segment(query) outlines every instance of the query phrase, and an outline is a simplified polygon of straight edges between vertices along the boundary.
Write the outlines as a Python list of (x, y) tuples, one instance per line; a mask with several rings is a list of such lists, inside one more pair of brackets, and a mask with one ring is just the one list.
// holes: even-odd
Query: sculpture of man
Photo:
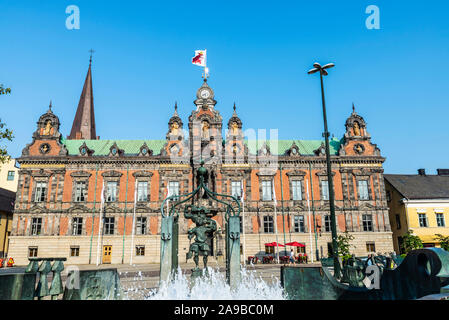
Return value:
[[(204, 268), (207, 268), (207, 262), (210, 248), (207, 242), (208, 238), (213, 238), (213, 234), (217, 229), (216, 222), (212, 219), (207, 217), (206, 214), (208, 210), (202, 207), (191, 206), (187, 206), (184, 214), (185, 218), (190, 219), (194, 222), (196, 226), (188, 231), (188, 236), (189, 240), (195, 237), (194, 242), (190, 245), (189, 250), (186, 256), (187, 260), (193, 257), (196, 266), (194, 270), (199, 270), (199, 256), (202, 255), (203, 257)], [(188, 208), (192, 208), (189, 213)]]

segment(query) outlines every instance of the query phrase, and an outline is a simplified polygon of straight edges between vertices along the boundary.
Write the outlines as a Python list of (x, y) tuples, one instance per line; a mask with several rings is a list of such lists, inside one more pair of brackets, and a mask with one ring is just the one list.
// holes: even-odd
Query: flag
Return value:
[(206, 67), (206, 50), (195, 50), (195, 54), (193, 58), (192, 59), (192, 63), (199, 66)]
[(241, 199), (243, 205), (244, 202), (244, 195), (245, 195), (244, 193), (243, 180), (241, 182)]

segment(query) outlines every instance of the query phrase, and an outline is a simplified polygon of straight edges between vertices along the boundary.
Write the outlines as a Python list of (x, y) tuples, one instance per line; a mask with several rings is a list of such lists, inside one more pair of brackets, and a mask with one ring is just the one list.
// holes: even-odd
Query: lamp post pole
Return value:
[(330, 158), (329, 137), (326, 112), (324, 90), (323, 80), (323, 76), (328, 75), (326, 69), (330, 68), (335, 65), (331, 63), (326, 65), (322, 67), (318, 63), (314, 63), (314, 68), (307, 73), (311, 74), (319, 71), (320, 75), (321, 91), (323, 112), (324, 128), (325, 147), (326, 155), (327, 172), (328, 178), (329, 198), (330, 214), (331, 224), (332, 242), (332, 246), (334, 265), (334, 274), (336, 278), (340, 278), (340, 266), (338, 258), (337, 236), (335, 210), (333, 181)]

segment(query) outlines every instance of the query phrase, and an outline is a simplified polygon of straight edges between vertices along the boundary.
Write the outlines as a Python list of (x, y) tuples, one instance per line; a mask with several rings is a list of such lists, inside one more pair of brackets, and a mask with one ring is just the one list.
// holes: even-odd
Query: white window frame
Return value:
[(179, 195), (180, 189), (179, 191), (180, 186), (179, 185), (179, 181), (169, 181), (168, 184), (168, 197), (175, 195)]
[(373, 218), (372, 214), (363, 214), (362, 217), (362, 223), (363, 231), (365, 232), (369, 232), (374, 231)]
[(359, 180), (358, 183), (358, 190), (359, 200), (369, 200), (369, 195), (368, 180)]
[(445, 220), (444, 213), (435, 213), (436, 217), (437, 226), (440, 227), (445, 227)]
[(427, 214), (423, 213), (418, 213), (419, 226), (422, 227), (428, 227), (429, 225), (428, 226)]
[(148, 201), (148, 181), (138, 181), (137, 184), (137, 201), (141, 202), (146, 201)]
[(146, 235), (147, 233), (147, 225), (148, 221), (147, 217), (137, 217), (136, 220), (136, 234), (139, 235)]
[[(114, 235), (115, 233), (115, 217), (105, 217), (104, 220), (104, 235)], [(112, 225), (112, 232), (111, 234), (110, 229)], [(108, 231), (110, 232), (107, 232)]]
[(262, 201), (273, 201), (272, 188), (272, 181), (270, 180), (263, 180), (262, 183)]
[[(72, 236), (75, 236), (82, 235), (83, 225), (83, 218), (81, 217), (73, 217), (72, 220)], [(80, 232), (78, 233), (79, 230)], [(80, 230), (79, 229), (80, 227)]]
[(304, 215), (295, 215), (294, 218), (294, 232), (299, 233), (305, 233), (306, 231), (305, 219)]
[(108, 181), (106, 187), (106, 202), (113, 202), (117, 201), (117, 190), (118, 182), (116, 181)]
[(35, 193), (35, 202), (45, 202), (46, 195), (47, 189), (47, 182), (39, 181), (36, 182)]
[(321, 199), (324, 200), (329, 200), (329, 187), (328, 180), (322, 180), (320, 184), (321, 184)]
[(237, 198), (238, 199), (240, 199), (242, 195), (242, 186), (241, 181), (231, 181), (231, 195)]
[[(86, 194), (87, 188), (87, 182), (83, 181), (76, 181), (75, 184), (75, 202), (83, 202), (87, 201), (87, 192)], [(85, 187), (82, 187), (83, 186)]]
[(292, 188), (292, 200), (296, 201), (303, 200), (302, 197), (302, 185), (301, 180), (292, 180), (291, 184)]
[(42, 218), (40, 217), (33, 217), (31, 221), (31, 235), (33, 236), (37, 236), (41, 235), (42, 229)]
[(263, 217), (263, 221), (264, 233), (274, 233), (274, 220), (273, 216), (272, 216), (267, 215)]

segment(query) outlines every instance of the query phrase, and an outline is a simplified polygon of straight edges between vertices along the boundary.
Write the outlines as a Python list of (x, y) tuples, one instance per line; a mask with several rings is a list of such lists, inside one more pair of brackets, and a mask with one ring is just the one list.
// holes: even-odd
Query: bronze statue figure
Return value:
[(209, 210), (203, 207), (199, 207), (192, 205), (187, 205), (184, 211), (185, 218), (190, 219), (194, 222), (196, 226), (188, 231), (188, 236), (189, 240), (195, 237), (194, 242), (190, 244), (189, 250), (187, 254), (186, 253), (187, 260), (193, 257), (196, 266), (194, 271), (199, 271), (199, 256), (202, 255), (203, 257), (204, 268), (207, 269), (207, 264), (208, 256), (210, 251), (210, 247), (208, 244), (208, 240), (213, 238), (213, 234), (217, 229), (217, 225), (214, 220), (207, 216), (210, 212)]

